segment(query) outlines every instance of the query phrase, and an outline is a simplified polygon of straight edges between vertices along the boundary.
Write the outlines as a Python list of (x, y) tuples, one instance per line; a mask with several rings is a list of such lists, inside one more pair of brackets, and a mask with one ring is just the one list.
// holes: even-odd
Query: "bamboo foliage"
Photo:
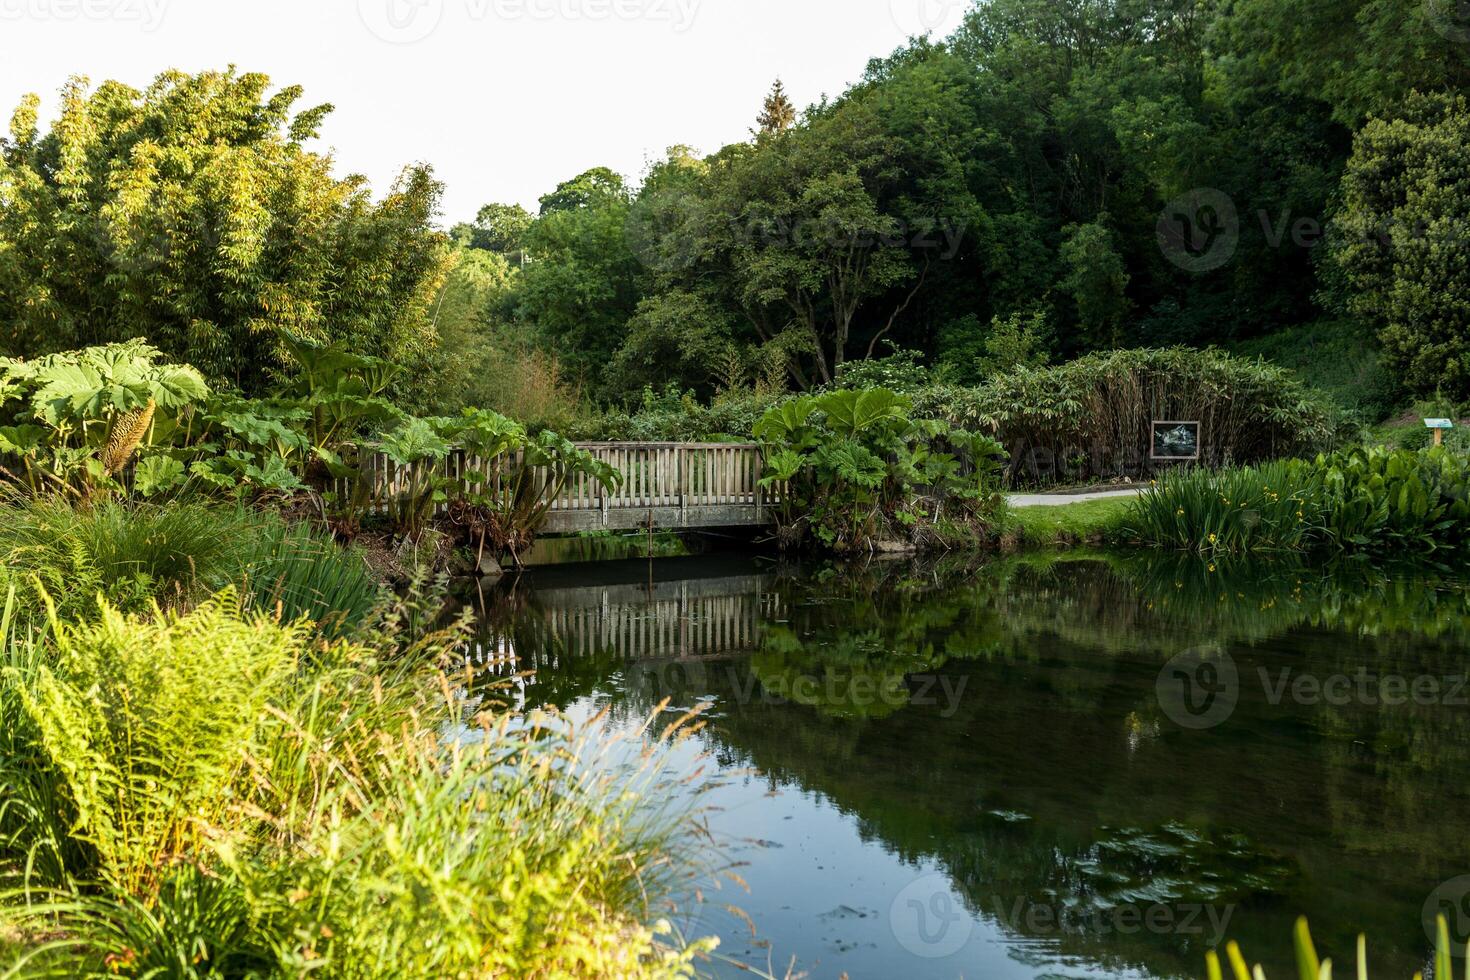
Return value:
[(1261, 362), (1236, 358), (1219, 351), (1177, 348), (1112, 351), (1091, 355), (1054, 368), (1021, 368), (974, 389), (930, 388), (916, 396), (916, 415), (943, 418), (952, 424), (995, 434), (1012, 454), (1011, 483), (1148, 475), (1156, 468), (1149, 455), (1152, 421), (1195, 420), (1201, 424), (1201, 463), (1208, 466), (1249, 463), (1292, 455), (1313, 454), (1331, 446), (1338, 439), (1340, 423), (1334, 409), (1286, 370)]

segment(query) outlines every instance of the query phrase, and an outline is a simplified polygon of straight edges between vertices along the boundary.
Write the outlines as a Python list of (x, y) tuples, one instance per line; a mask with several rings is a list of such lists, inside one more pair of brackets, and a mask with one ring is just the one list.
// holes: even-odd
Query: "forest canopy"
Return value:
[(1447, 3), (1357, 0), (1305, 5), (1290, 0), (981, 0), (950, 38), (916, 40), (871, 62), (847, 91), (799, 110), (783, 85), (752, 95), (750, 138), (707, 153), (677, 144), (639, 176), (598, 167), (550, 186), (535, 210), (493, 201), (445, 235), (434, 228), (440, 190), (427, 167), (413, 167), (378, 201), (357, 177), (339, 181), (310, 143), (328, 107), (296, 109), (301, 92), (246, 73), (164, 74), (146, 91), (74, 81), (49, 132), (38, 129), (34, 99), (20, 105), (0, 153), (0, 352), (23, 355), (137, 336), (247, 391), (268, 383), (282, 331), (412, 363), (418, 407), (454, 411), (478, 398), (503, 411), (554, 415), (556, 401), (631, 406), (652, 386), (708, 397), (737, 388), (803, 389), (837, 383), (855, 363), (908, 350), (951, 383), (974, 384), (1007, 367), (1043, 365), (1113, 348), (1256, 345), (1273, 336), (1354, 336), (1412, 394), (1470, 397), (1470, 254), (1457, 241), (1470, 216), (1469, 112), (1459, 93), (1470, 87), (1470, 29)]

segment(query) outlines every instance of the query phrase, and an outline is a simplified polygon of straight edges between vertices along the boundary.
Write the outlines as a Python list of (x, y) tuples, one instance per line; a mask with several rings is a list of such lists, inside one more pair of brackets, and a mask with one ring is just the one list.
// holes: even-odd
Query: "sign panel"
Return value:
[(1155, 421), (1152, 425), (1152, 448), (1151, 459), (1158, 460), (1191, 461), (1200, 459), (1201, 449), (1200, 432), (1202, 423), (1196, 422), (1166, 421)]
[(1453, 429), (1454, 425), (1453, 421), (1449, 419), (1425, 419), (1425, 424), (1427, 428), (1434, 429)]

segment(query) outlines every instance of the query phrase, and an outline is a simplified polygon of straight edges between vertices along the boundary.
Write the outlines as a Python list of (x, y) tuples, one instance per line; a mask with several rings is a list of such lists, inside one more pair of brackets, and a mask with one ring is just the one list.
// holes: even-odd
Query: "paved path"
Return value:
[(1052, 506), (1059, 506), (1086, 501), (1136, 496), (1142, 492), (1141, 488), (1073, 494), (1022, 494), (1008, 495), (1007, 499), (1013, 507)]

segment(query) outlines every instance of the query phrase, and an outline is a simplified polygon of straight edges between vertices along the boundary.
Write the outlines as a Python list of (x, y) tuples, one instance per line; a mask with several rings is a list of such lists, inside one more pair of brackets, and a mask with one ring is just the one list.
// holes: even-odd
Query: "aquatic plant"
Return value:
[[(1333, 966), (1330, 960), (1320, 960), (1317, 954), (1306, 919), (1298, 919), (1294, 932), (1295, 958), (1298, 980), (1333, 980)], [(1433, 961), (1433, 978), (1451, 980), (1454, 976), (1453, 955), (1446, 919), (1442, 915), (1437, 918), (1435, 951)], [(1231, 941), (1225, 950), (1232, 980), (1267, 980), (1263, 968), (1258, 965), (1251, 970), (1238, 945)], [(1357, 943), (1355, 976), (1361, 980), (1368, 980), (1366, 937), (1360, 936)], [(1211, 950), (1207, 955), (1207, 980), (1226, 980), (1219, 954)], [(1465, 976), (1470, 977), (1470, 966), (1467, 966)], [(1421, 974), (1415, 973), (1414, 980), (1420, 980)]]
[(1408, 553), (1422, 556), (1457, 551), (1470, 535), (1470, 459), (1442, 447), (1418, 451), (1359, 448), (1306, 461), (1298, 460), (1221, 471), (1187, 470), (1162, 478), (1139, 499), (1126, 521), (1129, 531), (1147, 544), (1210, 555), (1273, 551)]

